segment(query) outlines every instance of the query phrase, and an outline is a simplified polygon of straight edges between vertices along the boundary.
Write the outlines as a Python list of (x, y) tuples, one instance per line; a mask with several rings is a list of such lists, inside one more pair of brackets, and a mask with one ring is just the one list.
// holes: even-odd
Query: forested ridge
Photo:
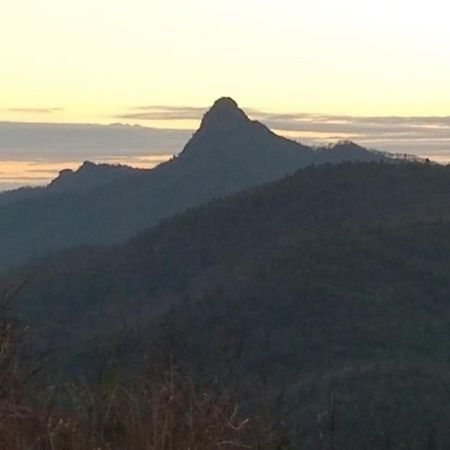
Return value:
[(53, 359), (52, 376), (57, 377), (62, 368), (66, 375), (95, 374), (113, 357), (116, 366), (130, 374), (140, 366), (145, 355), (157, 358), (169, 356), (196, 379), (238, 389), (243, 406), (250, 411), (263, 396), (271, 407), (271, 414), (282, 422), (300, 448), (315, 448), (329, 425), (330, 412), (336, 421), (335, 448), (407, 449), (446, 448), (450, 445), (448, 402), (450, 391), (449, 375), (450, 277), (450, 175), (449, 168), (430, 164), (344, 163), (336, 166), (324, 165), (303, 169), (286, 179), (198, 207), (161, 223), (119, 247), (82, 247), (47, 258), (3, 277), (2, 285), (10, 289), (23, 281), (27, 282), (16, 300), (17, 313), (35, 330), (38, 346), (53, 348), (59, 357)]
[(247, 188), (279, 179), (303, 167), (326, 162), (337, 163), (344, 161), (389, 161), (390, 155), (370, 151), (353, 143), (342, 143), (326, 149), (314, 149), (275, 134), (260, 122), (250, 120), (231, 98), (221, 98), (205, 115), (200, 126), (178, 156), (150, 170), (84, 162), (77, 171), (65, 170), (46, 187), (19, 190), (0, 194), (0, 270), (24, 264), (32, 258), (41, 257), (58, 250), (85, 244), (115, 244), (124, 242), (133, 236), (164, 219), (213, 199), (223, 197)]

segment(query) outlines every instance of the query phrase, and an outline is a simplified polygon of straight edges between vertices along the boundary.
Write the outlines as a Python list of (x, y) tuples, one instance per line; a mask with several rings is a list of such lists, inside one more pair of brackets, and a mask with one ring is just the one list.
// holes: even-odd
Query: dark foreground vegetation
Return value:
[(37, 370), (43, 369), (41, 360), (25, 358), (24, 343), (26, 339), (26, 330), (20, 330), (8, 315), (4, 301), (0, 306), (0, 448), (7, 450), (187, 450), (289, 449), (287, 441), (266, 416), (260, 414), (250, 417), (242, 412), (236, 399), (212, 385), (207, 389), (199, 389), (192, 380), (182, 375), (173, 364), (166, 370), (160, 365), (151, 365), (140, 375), (134, 373), (132, 382), (119, 381), (117, 372), (105, 372), (97, 383), (66, 383), (62, 385), (46, 385), (35, 381)]
[(181, 373), (189, 375), (195, 386), (212, 386), (237, 400), (242, 414), (236, 423), (251, 417), (270, 417), (277, 430), (285, 430), (295, 449), (443, 450), (450, 448), (450, 168), (424, 164), (351, 163), (308, 168), (278, 182), (194, 209), (156, 226), (122, 246), (112, 248), (86, 247), (57, 255), (6, 276), (1, 283), (10, 290), (25, 280), (29, 281), (15, 301), (16, 313), (30, 326), (36, 338), (33, 344), (39, 350), (51, 349), (53, 356), (44, 375), (53, 380), (86, 378), (94, 386), (108, 363), (129, 381), (139, 379), (145, 356), (156, 362), (169, 357)]

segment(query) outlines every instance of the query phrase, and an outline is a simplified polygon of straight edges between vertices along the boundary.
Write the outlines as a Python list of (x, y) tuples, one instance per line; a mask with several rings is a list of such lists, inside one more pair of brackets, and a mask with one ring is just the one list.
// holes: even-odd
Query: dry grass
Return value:
[[(17, 351), (17, 337), (2, 308), (0, 312), (0, 449), (9, 450), (199, 450), (272, 449), (279, 448), (272, 433), (257, 419), (252, 420), (241, 415), (235, 401), (226, 394), (219, 394), (211, 389), (200, 390), (189, 380), (180, 376), (174, 368), (140, 377), (133, 385), (104, 381), (97, 387), (68, 385), (64, 387), (64, 402), (57, 400), (54, 388), (33, 392), (33, 398), (40, 397), (40, 402), (31, 402), (25, 374), (18, 362)], [(54, 406), (64, 404), (64, 408)]]

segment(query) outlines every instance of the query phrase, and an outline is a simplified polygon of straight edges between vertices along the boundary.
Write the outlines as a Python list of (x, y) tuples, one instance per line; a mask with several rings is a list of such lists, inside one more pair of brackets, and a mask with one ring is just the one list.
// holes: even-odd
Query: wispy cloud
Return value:
[(58, 107), (16, 107), (14, 108), (9, 108), (3, 109), (3, 111), (12, 113), (23, 114), (53, 114), (53, 113), (62, 111), (65, 109)]
[[(293, 138), (301, 140), (308, 144), (320, 144), (341, 139), (350, 139), (371, 147), (392, 151), (417, 153), (426, 155), (447, 152), (450, 160), (450, 116), (374, 116), (370, 117), (362, 116), (316, 114), (301, 112), (287, 113), (281, 114), (253, 108), (243, 108), (251, 118), (265, 123), (269, 128)], [(200, 107), (148, 105), (132, 107), (127, 111), (117, 116), (120, 120), (175, 121), (184, 121), (200, 120), (208, 107)]]
[[(64, 156), (79, 159), (112, 156), (176, 154), (183, 148), (197, 126), (195, 121), (199, 121), (208, 108), (183, 106), (142, 105), (131, 107), (114, 117), (124, 122), (148, 121), (150, 127), (115, 124), (109, 126), (41, 123), (37, 124), (12, 123), (0, 122), (0, 159), (11, 158), (27, 159), (32, 154), (48, 160)], [(251, 119), (260, 121), (279, 134), (295, 139), (309, 145), (321, 145), (341, 139), (351, 139), (369, 148), (404, 153), (410, 153), (441, 160), (450, 160), (450, 116), (381, 116), (365, 117), (341, 115), (313, 114), (304, 112), (281, 114), (260, 109), (243, 108)], [(54, 111), (58, 108), (42, 108), (43, 111)], [(187, 121), (181, 128), (179, 121)], [(28, 110), (20, 107), (21, 111)]]
[(155, 121), (176, 120), (196, 120), (202, 117), (207, 109), (206, 107), (196, 107), (174, 106), (137, 106), (129, 109), (129, 111), (119, 115), (115, 118), (126, 120), (151, 120)]
[[(244, 108), (251, 118), (262, 121), (270, 128), (281, 131), (305, 133), (330, 134), (338, 135), (343, 134), (367, 138), (384, 137), (393, 139), (397, 137), (424, 138), (430, 137), (437, 138), (441, 137), (450, 138), (450, 116), (405, 116), (377, 116), (369, 117), (338, 115), (314, 114), (301, 112), (297, 113), (280, 114), (267, 112), (259, 109)], [(208, 108), (204, 107), (169, 106), (137, 106), (129, 109), (129, 111), (114, 117), (126, 120), (168, 121), (177, 120), (199, 120)]]
[(29, 158), (32, 154), (46, 159), (65, 158), (70, 157), (87, 159), (101, 156), (122, 155), (148, 155), (173, 154), (179, 152), (192, 134), (191, 130), (170, 129), (120, 125), (68, 124), (36, 123), (0, 122), (0, 159), (9, 158), (18, 159)]
[(440, 117), (400, 117), (396, 116), (386, 117), (365, 117), (309, 114), (306, 113), (275, 115), (257, 111), (256, 115), (258, 119), (263, 121), (271, 128), (284, 131), (305, 132), (331, 134), (338, 134), (343, 133), (352, 135), (356, 138), (378, 138), (385, 137), (391, 139), (407, 137), (412, 139), (421, 138), (450, 138), (450, 117), (446, 116)]

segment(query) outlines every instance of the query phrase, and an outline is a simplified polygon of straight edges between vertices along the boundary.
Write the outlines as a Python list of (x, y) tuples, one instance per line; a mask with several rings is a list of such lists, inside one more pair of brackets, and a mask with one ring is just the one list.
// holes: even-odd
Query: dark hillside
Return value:
[(60, 249), (82, 244), (111, 244), (123, 242), (143, 230), (165, 218), (213, 199), (284, 177), (300, 168), (329, 161), (335, 163), (346, 161), (389, 160), (386, 156), (359, 147), (350, 151), (340, 147), (330, 150), (315, 150), (274, 134), (261, 123), (250, 120), (231, 98), (222, 98), (217, 101), (205, 116), (199, 129), (185, 147), (179, 156), (151, 170), (139, 170), (126, 167), (85, 162), (76, 172), (65, 170), (48, 187), (30, 191), (19, 191), (0, 195), (0, 269), (17, 265)]
[(100, 361), (101, 349), (115, 342), (116, 356), (129, 368), (154, 348), (178, 361), (202, 378), (214, 378), (223, 385), (238, 384), (243, 396), (252, 399), (263, 394), (272, 399), (274, 411), (296, 433), (305, 448), (317, 448), (317, 436), (326, 431), (330, 409), (337, 415), (336, 442), (344, 449), (424, 449), (432, 440), (442, 450), (450, 445), (448, 402), (450, 392), (449, 339), (450, 315), (450, 170), (446, 167), (418, 164), (349, 163), (308, 168), (276, 183), (213, 202), (163, 222), (122, 246), (107, 249), (86, 247), (63, 253), (13, 274), (4, 282), (10, 287), (27, 278), (29, 282), (16, 303), (24, 320), (30, 321), (41, 338), (62, 350), (56, 364), (74, 372), (93, 370)]

